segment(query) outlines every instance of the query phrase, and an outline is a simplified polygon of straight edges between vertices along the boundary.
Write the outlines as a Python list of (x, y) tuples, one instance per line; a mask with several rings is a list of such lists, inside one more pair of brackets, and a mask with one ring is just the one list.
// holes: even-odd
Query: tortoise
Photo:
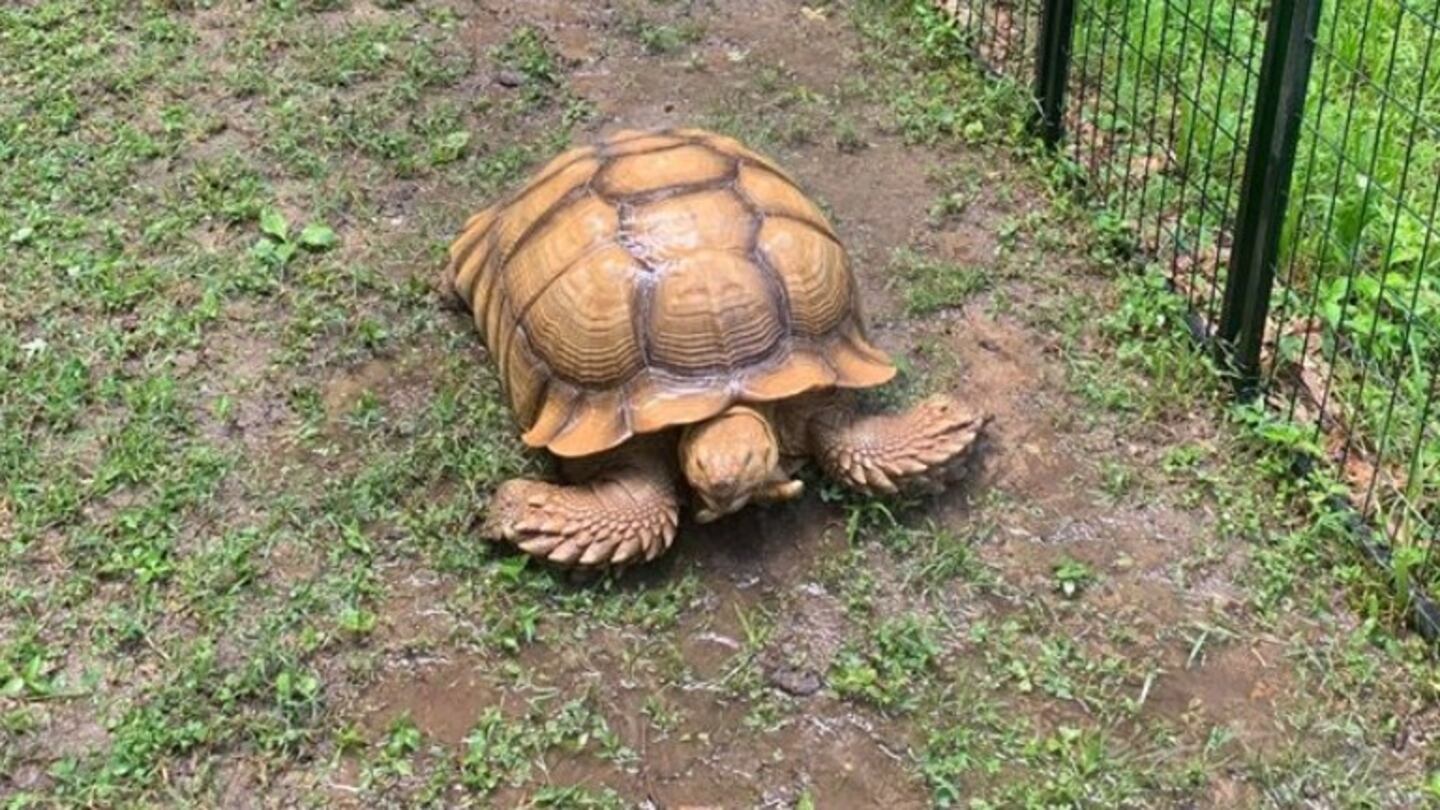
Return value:
[(804, 488), (793, 475), (811, 458), (829, 478), (863, 494), (944, 488), (989, 418), (941, 394), (898, 414), (865, 414), (854, 392), (890, 382), (897, 367), (868, 339), (850, 259), (829, 220), (780, 166), (731, 138), (698, 129), (628, 130), (557, 156), (511, 196), (470, 218), (450, 248), (445, 282), (474, 317), (527, 445), (557, 456), (564, 484), (518, 478), (502, 484), (493, 495), (479, 534), (565, 566), (620, 566), (653, 559), (669, 548), (677, 532), (684, 482), (694, 492), (694, 519), (710, 522), (747, 505), (794, 499)]

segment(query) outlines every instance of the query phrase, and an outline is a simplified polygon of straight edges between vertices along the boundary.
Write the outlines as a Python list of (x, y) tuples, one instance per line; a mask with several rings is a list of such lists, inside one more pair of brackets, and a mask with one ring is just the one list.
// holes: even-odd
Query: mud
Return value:
[(1289, 684), (1278, 656), (1283, 654), (1277, 645), (1260, 645), (1225, 644), (1222, 640), (1213, 651), (1201, 649), (1176, 661), (1158, 681), (1152, 693), (1148, 710), (1166, 716), (1178, 717), (1187, 722), (1210, 723), (1222, 726), (1236, 736), (1244, 746), (1262, 745), (1279, 731), (1275, 717), (1276, 698), (1285, 692)]
[(372, 733), (382, 734), (398, 720), (408, 717), (427, 737), (445, 745), (459, 745), (473, 728), (485, 710), (492, 706), (504, 706), (505, 690), (490, 675), (491, 665), (482, 659), (462, 657), (455, 659), (436, 660), (393, 666), (386, 679), (375, 685), (365, 697), (364, 724)]

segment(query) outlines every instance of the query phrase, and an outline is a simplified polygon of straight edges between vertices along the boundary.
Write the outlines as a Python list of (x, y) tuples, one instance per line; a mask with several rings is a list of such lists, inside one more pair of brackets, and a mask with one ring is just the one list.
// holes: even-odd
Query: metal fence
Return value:
[(941, 0), (985, 68), (1034, 85), (1040, 133), (1081, 170), (1090, 189), (1121, 222), (1146, 259), (1165, 268), (1174, 290), (1186, 298), (1203, 337), (1218, 349), (1235, 375), (1242, 396), (1262, 396), (1274, 412), (1302, 428), (1316, 456), (1333, 464), (1347, 487), (1363, 547), (1389, 571), (1425, 635), (1440, 638), (1440, 618), (1431, 601), (1440, 597), (1440, 440), (1440, 226), (1436, 219), (1440, 183), (1440, 0)]

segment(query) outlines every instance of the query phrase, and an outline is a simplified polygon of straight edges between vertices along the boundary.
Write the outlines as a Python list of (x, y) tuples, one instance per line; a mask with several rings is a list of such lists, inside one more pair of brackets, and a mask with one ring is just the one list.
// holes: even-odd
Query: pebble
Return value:
[(822, 685), (820, 677), (815, 671), (788, 666), (782, 666), (771, 670), (767, 675), (767, 680), (769, 684), (793, 696), (804, 697), (812, 695), (819, 691)]

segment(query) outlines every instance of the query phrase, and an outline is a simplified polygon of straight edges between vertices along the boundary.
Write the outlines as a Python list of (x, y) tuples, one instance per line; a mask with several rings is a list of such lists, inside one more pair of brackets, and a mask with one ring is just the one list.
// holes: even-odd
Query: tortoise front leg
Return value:
[(679, 505), (674, 472), (652, 453), (627, 453), (607, 460), (581, 484), (561, 485), (526, 479), (507, 480), (496, 491), (480, 534), (486, 538), (513, 543), (524, 552), (560, 565), (603, 567), (656, 558), (671, 546), (678, 524)]
[(809, 419), (806, 432), (810, 454), (829, 477), (857, 491), (872, 494), (918, 489), (936, 491), (942, 488), (946, 477), (978, 439), (990, 417), (962, 406), (949, 396), (939, 395), (930, 397), (907, 411), (896, 414), (860, 415), (848, 400), (837, 400), (819, 407)]

